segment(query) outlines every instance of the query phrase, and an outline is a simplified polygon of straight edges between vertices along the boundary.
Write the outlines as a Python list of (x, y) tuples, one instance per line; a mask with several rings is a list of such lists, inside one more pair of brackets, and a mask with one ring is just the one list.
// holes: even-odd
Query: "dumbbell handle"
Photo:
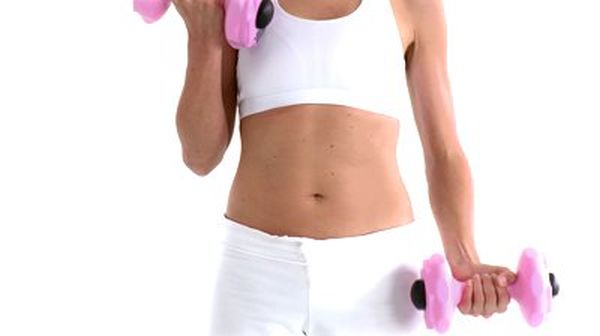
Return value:
[[(411, 288), (411, 300), (414, 306), (419, 310), (425, 310), (426, 306), (426, 295), (425, 284), (423, 280), (419, 279), (414, 282)], [(558, 295), (560, 288), (558, 283), (554, 274), (550, 272), (549, 277), (550, 285), (552, 289), (552, 297)]]

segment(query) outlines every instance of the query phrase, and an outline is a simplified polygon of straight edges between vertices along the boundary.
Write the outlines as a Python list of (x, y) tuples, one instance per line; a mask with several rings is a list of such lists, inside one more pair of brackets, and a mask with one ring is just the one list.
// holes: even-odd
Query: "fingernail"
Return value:
[(501, 286), (506, 286), (506, 279), (504, 275), (501, 275), (498, 277), (498, 281)]

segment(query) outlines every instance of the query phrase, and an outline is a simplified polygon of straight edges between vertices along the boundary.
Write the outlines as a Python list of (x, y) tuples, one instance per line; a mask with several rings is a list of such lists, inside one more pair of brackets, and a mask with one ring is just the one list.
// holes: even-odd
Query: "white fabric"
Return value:
[(332, 336), (376, 335), (380, 336), (421, 335), (426, 331), (422, 312), (415, 309), (410, 299), (411, 284), (420, 277), (420, 267), (425, 256), (421, 247), (422, 241), (427, 238), (423, 235), (424, 223), (416, 222), (364, 235), (321, 240), (304, 237), (277, 236), (246, 226), (222, 215), (219, 225), (223, 230), (221, 259), (214, 292), (210, 336), (283, 336), (287, 335)]
[(390, 0), (362, 0), (359, 6), (350, 14), (337, 18), (325, 20), (304, 19), (287, 12), (282, 8), (277, 0), (273, 0), (275, 9), (273, 19), (263, 32), (257, 45), (252, 48), (239, 50), (237, 67), (238, 99), (240, 118), (281, 106), (308, 103), (336, 104), (349, 106), (400, 119), (400, 113), (410, 107), (405, 75), (402, 40), (395, 20)]

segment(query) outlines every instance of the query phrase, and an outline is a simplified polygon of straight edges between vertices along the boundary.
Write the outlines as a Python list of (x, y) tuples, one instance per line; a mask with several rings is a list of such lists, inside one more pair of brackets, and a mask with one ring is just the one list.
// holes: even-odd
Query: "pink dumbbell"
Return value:
[[(225, 10), (225, 31), (227, 40), (232, 47), (237, 49), (253, 47), (257, 42), (264, 28), (271, 22), (274, 12), (274, 8), (271, 0), (221, 0)], [(171, 0), (133, 0), (134, 11), (139, 13), (146, 23), (152, 23), (160, 19), (169, 8)]]
[[(451, 317), (461, 299), (465, 283), (457, 281), (450, 275), (448, 266), (443, 256), (435, 253), (430, 259), (424, 261), (420, 279), (414, 282), (411, 288), (411, 299), (416, 308), (420, 310), (425, 310), (425, 321), (428, 329), (434, 329), (441, 333), (446, 332), (449, 328)], [(537, 327), (543, 320), (546, 314), (550, 312), (552, 298), (559, 293), (559, 285), (553, 273), (549, 273), (549, 280), (547, 282), (546, 259), (532, 248), (525, 248), (519, 262), (516, 281), (507, 288), (511, 298), (516, 300), (519, 304), (523, 315), (531, 327)]]

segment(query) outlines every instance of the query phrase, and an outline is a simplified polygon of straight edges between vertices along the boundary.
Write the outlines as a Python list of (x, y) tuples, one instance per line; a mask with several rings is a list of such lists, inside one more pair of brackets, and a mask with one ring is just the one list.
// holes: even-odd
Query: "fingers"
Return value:
[(469, 314), (471, 311), (472, 306), (473, 288), (473, 282), (472, 280), (468, 280), (465, 284), (463, 291), (463, 296), (461, 301), (458, 306), (459, 310), (464, 314)]
[(498, 299), (497, 304), (498, 309), (497, 307), (499, 313), (504, 313), (507, 309), (507, 307), (510, 302), (510, 295), (507, 288), (503, 286), (496, 286), (496, 291)]
[(469, 314), (475, 316), (481, 316), (488, 318), (497, 312), (502, 313), (506, 311), (510, 300), (510, 296), (507, 287), (499, 286), (496, 274), (476, 274), (470, 280), (466, 281), (463, 291), (462, 299), (458, 306), (459, 310), (464, 314)]
[(473, 277), (473, 300), (471, 312), (472, 316), (478, 316), (482, 314), (484, 310), (484, 306), (485, 298), (481, 278), (479, 274), (475, 274)]
[(483, 290), (484, 294), (484, 305), (482, 314), (485, 318), (489, 318), (493, 313), (497, 311), (497, 298), (496, 287), (491, 275), (486, 273), (487, 274), (483, 274), (482, 283)]

